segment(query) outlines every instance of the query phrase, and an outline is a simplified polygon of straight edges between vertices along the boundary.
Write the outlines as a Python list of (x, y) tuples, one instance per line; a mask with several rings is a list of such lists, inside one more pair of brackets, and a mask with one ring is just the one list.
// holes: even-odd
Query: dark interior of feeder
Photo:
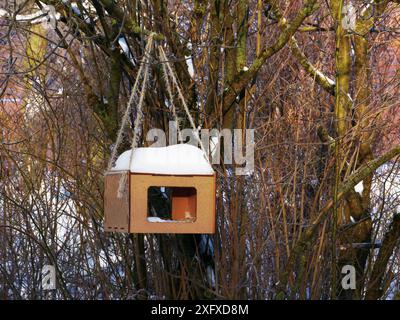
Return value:
[(174, 187), (152, 186), (148, 188), (148, 217), (157, 217), (166, 220), (171, 220), (193, 222), (196, 220), (196, 210), (197, 192), (195, 188), (191, 187)]

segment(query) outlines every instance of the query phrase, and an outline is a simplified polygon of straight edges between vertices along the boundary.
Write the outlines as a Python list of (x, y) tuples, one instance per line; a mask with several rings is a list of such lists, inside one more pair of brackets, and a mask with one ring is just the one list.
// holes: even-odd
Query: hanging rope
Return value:
[[(131, 149), (132, 149), (129, 162), (129, 169), (131, 166), (131, 164), (133, 156), (133, 152), (135, 148), (136, 148), (138, 144), (138, 140), (139, 136), (140, 126), (142, 122), (143, 114), (142, 109), (148, 78), (148, 74), (150, 58), (149, 52), (151, 51), (146, 49), (144, 61), (145, 59), (145, 64), (143, 80), (142, 86), (140, 94), (139, 101), (137, 108), (137, 113), (136, 118), (134, 124), (134, 132), (131, 145)], [(149, 48), (150, 50), (152, 45), (153, 39), (152, 34), (149, 38), (148, 43)]]
[(117, 192), (117, 198), (122, 199), (126, 191), (126, 184), (131, 166), (133, 157), (134, 149), (137, 147), (140, 128), (143, 116), (142, 108), (148, 77), (150, 54), (152, 48), (154, 32), (149, 35), (144, 52), (144, 56), (141, 62), (135, 82), (124, 114), (122, 119), (120, 128), (118, 132), (116, 141), (108, 165), (108, 171), (110, 171), (114, 164), (119, 147), (122, 142), (125, 129), (128, 123), (129, 117), (131, 113), (133, 102), (137, 96), (137, 91), (140, 79), (143, 73), (143, 80), (140, 92), (138, 104), (136, 108), (137, 112), (134, 124), (134, 129), (131, 147), (131, 152), (128, 166), (128, 170), (121, 175)]
[[(154, 33), (150, 33), (147, 44), (145, 48), (144, 56), (141, 62), (128, 102), (125, 112), (122, 119), (120, 128), (118, 132), (116, 142), (111, 154), (107, 169), (108, 171), (111, 170), (114, 164), (119, 147), (122, 142), (125, 129), (128, 123), (130, 113), (131, 113), (133, 102), (137, 95), (137, 91), (138, 85), (144, 69), (145, 76), (147, 82), (147, 76), (146, 74), (148, 71), (149, 53), (152, 46)], [(138, 117), (141, 112), (141, 104), (139, 100), (139, 104), (137, 108), (138, 114), (135, 121), (134, 134), (134, 138), (136, 142), (135, 132), (137, 132), (136, 127), (140, 122), (136, 121)], [(144, 90), (143, 91), (144, 86), (142, 84), (141, 96)]]
[(171, 90), (169, 74), (167, 71), (165, 63), (161, 63), (162, 67), (164, 76), (164, 80), (166, 85), (168, 94), (171, 104), (171, 106), (172, 114), (175, 120), (177, 127), (179, 141), (183, 142), (182, 135), (180, 129), (179, 119), (177, 115), (173, 97), (172, 90)]
[(167, 67), (170, 76), (174, 84), (177, 89), (178, 95), (180, 99), (185, 111), (191, 125), (193, 129), (195, 137), (199, 143), (200, 147), (203, 152), (206, 159), (209, 163), (209, 158), (207, 153), (200, 138), (199, 139), (198, 129), (195, 125), (194, 121), (190, 113), (189, 109), (187, 105), (181, 89), (174, 72), (170, 64), (162, 47), (162, 46), (157, 47), (159, 48), (160, 57), (162, 61)]
[[(118, 132), (116, 142), (111, 154), (110, 160), (108, 164), (108, 171), (110, 171), (113, 167), (120, 144), (122, 143), (124, 131), (127, 126), (133, 103), (136, 98), (140, 79), (141, 79), (143, 73), (143, 79), (140, 92), (139, 99), (137, 106), (137, 112), (134, 124), (134, 129), (131, 145), (131, 151), (129, 160), (128, 169), (121, 177), (119, 181), (119, 185), (117, 193), (117, 198), (122, 198), (126, 192), (126, 184), (128, 176), (132, 163), (134, 151), (138, 145), (139, 134), (143, 117), (143, 113), (142, 108), (145, 95), (149, 72), (150, 53), (152, 49), (154, 32), (148, 36), (148, 41), (145, 48), (144, 56), (141, 62), (135, 82), (124, 114), (122, 119), (120, 128)], [(161, 45), (159, 47), (160, 58), (162, 61), (162, 66), (165, 77), (165, 80), (170, 101), (171, 101), (171, 109), (176, 122), (180, 140), (182, 141), (178, 116), (177, 118), (176, 109), (173, 100), (173, 96), (170, 82), (170, 78), (176, 88), (180, 99), (193, 130), (195, 137), (198, 142), (206, 160), (209, 162), (208, 155), (199, 136), (199, 130), (196, 126), (192, 117), (181, 89), (174, 72)]]
[[(122, 198), (126, 191), (126, 184), (132, 163), (134, 151), (137, 148), (140, 129), (143, 117), (142, 109), (146, 88), (148, 79), (149, 63), (150, 60), (149, 51), (151, 51), (146, 49), (144, 60), (145, 65), (143, 73), (143, 80), (139, 100), (137, 107), (137, 112), (134, 124), (134, 131), (131, 144), (131, 151), (129, 161), (128, 170), (121, 177), (119, 181), (119, 185), (117, 195), (118, 198)], [(151, 49), (152, 43), (152, 36), (150, 36), (148, 40), (148, 49)]]

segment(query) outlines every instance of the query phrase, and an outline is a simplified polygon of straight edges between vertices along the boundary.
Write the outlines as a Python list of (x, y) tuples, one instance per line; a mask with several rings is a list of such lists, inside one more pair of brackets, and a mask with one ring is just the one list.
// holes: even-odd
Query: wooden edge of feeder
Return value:
[[(148, 222), (141, 219), (144, 218), (143, 213), (139, 213), (140, 219), (135, 213), (131, 212), (130, 220), (130, 233), (147, 234), (157, 233), (170, 234), (215, 234), (216, 226), (216, 173), (215, 173), (208, 175), (161, 175), (155, 174), (131, 173), (132, 176), (138, 175), (139, 176), (160, 177), (164, 176), (173, 178), (175, 179), (181, 177), (187, 179), (191, 177), (195, 177), (211, 179), (213, 186), (209, 187), (213, 189), (208, 189), (208, 192), (212, 194), (212, 200), (209, 207), (211, 213), (209, 217), (210, 218), (208, 226), (204, 228), (204, 221), (200, 223), (199, 216), (200, 209), (197, 213), (197, 217), (195, 221), (191, 222), (176, 221), (156, 222)], [(195, 225), (202, 226), (200, 230), (196, 230)], [(131, 198), (131, 210), (132, 212), (132, 202), (135, 198)], [(132, 197), (132, 190), (131, 188), (131, 197)], [(140, 202), (143, 202), (141, 198)], [(152, 227), (149, 227), (151, 223)]]

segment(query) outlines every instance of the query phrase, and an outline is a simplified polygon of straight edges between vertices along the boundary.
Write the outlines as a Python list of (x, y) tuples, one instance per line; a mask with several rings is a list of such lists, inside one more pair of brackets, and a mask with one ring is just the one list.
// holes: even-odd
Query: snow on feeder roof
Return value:
[[(195, 146), (188, 144), (178, 144), (165, 147), (158, 147), (138, 148), (134, 149), (132, 160), (131, 158), (131, 150), (127, 150), (120, 155), (116, 161), (112, 171), (118, 171), (129, 170), (133, 173), (146, 173), (153, 174), (176, 175), (213, 175), (214, 172), (203, 151)], [(131, 165), (129, 169), (130, 159), (131, 161)]]

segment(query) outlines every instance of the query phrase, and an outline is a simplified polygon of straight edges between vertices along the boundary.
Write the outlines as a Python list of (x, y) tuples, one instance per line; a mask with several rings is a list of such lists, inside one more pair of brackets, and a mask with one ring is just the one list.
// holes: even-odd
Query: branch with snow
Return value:
[(43, 4), (42, 9), (38, 9), (34, 12), (29, 14), (15, 14), (7, 11), (3, 9), (0, 9), (0, 18), (12, 19), (19, 22), (26, 22), (32, 24), (38, 24), (49, 21), (52, 23), (60, 19), (60, 14), (56, 12), (54, 6)]
[(294, 37), (291, 37), (290, 44), (291, 50), (293, 54), (304, 69), (315, 81), (331, 94), (334, 95), (335, 93), (335, 88), (336, 84), (335, 81), (325, 75), (313, 65), (309, 61), (298, 46), (297, 42)]
[[(316, 0), (306, 0), (301, 8), (290, 22), (285, 22), (286, 26), (272, 45), (265, 48), (259, 56), (253, 62), (249, 67), (247, 71), (242, 71), (235, 75), (235, 77), (228, 83), (226, 87), (224, 107), (224, 113), (228, 112), (233, 105), (234, 101), (236, 101), (238, 93), (242, 91), (251, 81), (256, 76), (258, 72), (264, 64), (266, 60), (270, 58), (282, 49), (290, 40), (306, 18), (312, 14), (316, 9)], [(212, 112), (212, 110), (207, 110), (208, 112)]]
[[(333, 95), (335, 94), (335, 88), (336, 84), (334, 80), (326, 76), (311, 63), (301, 50), (293, 34), (293, 36), (289, 39), (289, 44), (292, 52), (294, 56), (307, 73), (320, 85), (328, 92)], [(279, 24), (283, 31), (290, 26), (288, 22), (283, 15), (279, 7), (271, 3), (275, 16), (279, 19)]]

